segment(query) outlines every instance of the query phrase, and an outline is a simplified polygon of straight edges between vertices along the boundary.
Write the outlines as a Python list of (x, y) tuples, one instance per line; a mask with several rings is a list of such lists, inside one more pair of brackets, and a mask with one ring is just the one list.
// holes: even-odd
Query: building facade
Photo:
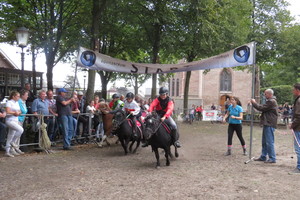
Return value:
[[(234, 70), (231, 68), (226, 68), (222, 69), (213, 69), (205, 73), (203, 70), (196, 71), (192, 71), (191, 75), (188, 102), (188, 106), (190, 109), (192, 105), (200, 106), (201, 104), (205, 109), (209, 109), (213, 103), (217, 108), (224, 110), (225, 106), (224, 106), (226, 99), (233, 95), (237, 97), (241, 100), (242, 106), (246, 111), (248, 102), (251, 98), (252, 84), (252, 73), (247, 70), (242, 71)], [(183, 101), (184, 91), (186, 72), (182, 72), (180, 73), (176, 73), (174, 77), (170, 79), (168, 83), (170, 92), (170, 96), (175, 100), (175, 109), (179, 110), (183, 109)]]
[[(22, 72), (6, 54), (0, 48), (0, 94), (4, 96), (8, 96), (11, 91), (14, 90), (19, 90), (25, 86), (21, 86), (21, 76)], [(32, 86), (33, 80), (33, 72), (31, 71), (24, 70), (24, 83), (30, 83)], [(42, 77), (43, 73), (41, 72), (36, 72), (36, 89), (41, 89), (42, 87)]]

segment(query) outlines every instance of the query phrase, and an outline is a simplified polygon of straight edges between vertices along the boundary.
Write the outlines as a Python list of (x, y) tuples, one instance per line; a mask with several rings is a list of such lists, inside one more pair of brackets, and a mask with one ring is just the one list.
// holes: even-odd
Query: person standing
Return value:
[(72, 135), (73, 137), (73, 120), (72, 115), (71, 108), (69, 104), (76, 101), (74, 98), (67, 100), (66, 97), (67, 90), (64, 88), (60, 88), (58, 91), (58, 95), (56, 100), (56, 104), (58, 116), (58, 119), (62, 127), (62, 133), (64, 138), (63, 141), (63, 149), (66, 150), (70, 150)]
[(226, 156), (231, 155), (232, 145), (232, 140), (234, 132), (235, 131), (239, 139), (243, 149), (243, 155), (247, 155), (247, 152), (245, 142), (242, 135), (242, 124), (243, 114), (243, 110), (241, 106), (240, 100), (236, 97), (231, 97), (230, 100), (231, 104), (229, 106), (223, 119), (223, 122), (226, 122), (226, 118), (230, 117), (229, 118), (228, 123), (229, 123), (228, 130), (228, 143), (227, 141), (228, 148), (227, 152), (225, 154)]
[[(274, 143), (274, 132), (277, 127), (278, 110), (277, 106), (278, 108), (277, 102), (273, 96), (274, 92), (272, 89), (268, 89), (266, 90), (265, 90), (264, 94), (266, 98), (266, 103), (261, 105), (261, 104), (256, 103), (255, 99), (251, 99), (251, 102), (254, 108), (262, 112), (260, 123), (263, 125), (262, 142), (262, 151), (260, 157), (256, 159), (253, 160), (256, 161), (263, 161), (266, 163), (276, 163), (276, 157)], [(267, 157), (268, 155), (269, 159), (267, 161)]]
[(46, 93), (47, 95), (46, 100), (48, 103), (49, 109), (49, 113), (51, 116), (48, 121), (47, 127), (47, 131), (50, 141), (54, 141), (55, 136), (56, 138), (55, 131), (57, 126), (56, 121), (57, 121), (56, 118), (58, 116), (56, 106), (56, 101), (53, 97), (53, 92), (52, 90), (48, 90)]
[(21, 112), (21, 110), (18, 101), (20, 99), (20, 95), (19, 92), (13, 91), (12, 91), (10, 95), (9, 100), (6, 104), (6, 114), (7, 112), (6, 120), (6, 124), (9, 129), (6, 142), (6, 151), (5, 155), (9, 157), (13, 157), (16, 155), (21, 155), (15, 151), (16, 143), (16, 142), (21, 136), (24, 130), (22, 126), (19, 124), (18, 120), (18, 116), (20, 116)]
[[(20, 116), (18, 117), (19, 123), (23, 128), (23, 126), (26, 116), (24, 116), (24, 114), (27, 114), (28, 110), (26, 105), (26, 101), (28, 97), (28, 93), (30, 93), (26, 90), (21, 90), (20, 93), (20, 99), (18, 101), (20, 107), (21, 113), (22, 115), (23, 113), (23, 116)], [(20, 142), (21, 138), (20, 138), (16, 141), (15, 145), (16, 143), (15, 151), (20, 154), (24, 154), (25, 153), (20, 150)]]
[(32, 92), (30, 83), (25, 83), (24, 88), (24, 89), (28, 91), (28, 97), (26, 101), (26, 106), (28, 110), (28, 114), (32, 114), (32, 112), (31, 108), (32, 104), (35, 99), (34, 93)]
[(6, 116), (6, 113), (4, 107), (3, 109), (1, 104), (0, 107), (0, 150), (4, 150), (5, 148), (4, 144), (5, 145), (6, 130), (7, 126), (5, 125), (4, 120)]
[(300, 174), (300, 83), (298, 83), (294, 85), (293, 94), (295, 98), (294, 104), (293, 107), (293, 111), (292, 122), (290, 126), (294, 133), (294, 145), (295, 151), (297, 155), (297, 164), (296, 168), (289, 174)]

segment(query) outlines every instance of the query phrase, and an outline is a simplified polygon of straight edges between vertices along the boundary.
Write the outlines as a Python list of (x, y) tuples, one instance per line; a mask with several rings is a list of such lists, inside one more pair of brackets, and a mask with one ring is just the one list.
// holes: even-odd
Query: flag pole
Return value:
[(71, 97), (72, 99), (73, 97), (73, 95), (75, 91), (76, 82), (77, 76), (77, 70), (78, 64), (77, 66), (77, 61), (74, 63), (76, 63), (75, 72), (73, 86)]
[[(248, 160), (243, 163), (247, 164), (252, 161), (253, 161), (254, 157), (252, 157), (252, 150), (253, 132), (253, 126), (254, 114), (254, 110), (253, 106), (251, 106), (251, 110), (250, 125), (250, 132), (249, 155), (249, 160)], [(256, 62), (256, 42), (254, 42), (253, 51), (253, 62), (254, 64), (252, 66), (252, 89), (251, 98), (254, 99), (255, 97), (255, 84)]]

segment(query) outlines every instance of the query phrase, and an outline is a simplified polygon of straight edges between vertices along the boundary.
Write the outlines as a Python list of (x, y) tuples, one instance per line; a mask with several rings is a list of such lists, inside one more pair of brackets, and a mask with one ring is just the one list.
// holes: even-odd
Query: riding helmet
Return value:
[(116, 93), (112, 95), (112, 99), (119, 98), (120, 98), (120, 95)]
[(165, 87), (161, 87), (159, 90), (159, 94), (161, 95), (166, 94), (168, 94), (169, 90)]
[(135, 96), (132, 92), (130, 92), (126, 94), (126, 98), (133, 99), (134, 99), (134, 95)]

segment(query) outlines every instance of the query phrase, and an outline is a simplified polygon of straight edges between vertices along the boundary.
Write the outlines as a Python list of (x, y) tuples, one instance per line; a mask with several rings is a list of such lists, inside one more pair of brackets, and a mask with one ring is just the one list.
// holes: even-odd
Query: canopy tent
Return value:
[[(155, 64), (135, 63), (113, 58), (95, 51), (80, 47), (79, 53), (77, 59), (77, 65), (88, 69), (95, 70), (112, 71), (116, 72), (131, 73), (147, 74), (164, 73), (170, 73), (200, 70), (219, 68), (225, 68), (248, 65), (252, 65), (253, 68), (252, 73), (252, 98), (254, 98), (255, 84), (255, 74), (256, 52), (256, 42), (251, 42), (224, 53), (205, 59), (198, 61), (191, 62), (180, 64)], [(250, 134), (250, 143), (249, 156), (250, 160), (249, 160), (244, 163), (246, 164), (252, 160), (252, 143), (253, 121), (254, 111), (252, 107), (251, 117)]]

